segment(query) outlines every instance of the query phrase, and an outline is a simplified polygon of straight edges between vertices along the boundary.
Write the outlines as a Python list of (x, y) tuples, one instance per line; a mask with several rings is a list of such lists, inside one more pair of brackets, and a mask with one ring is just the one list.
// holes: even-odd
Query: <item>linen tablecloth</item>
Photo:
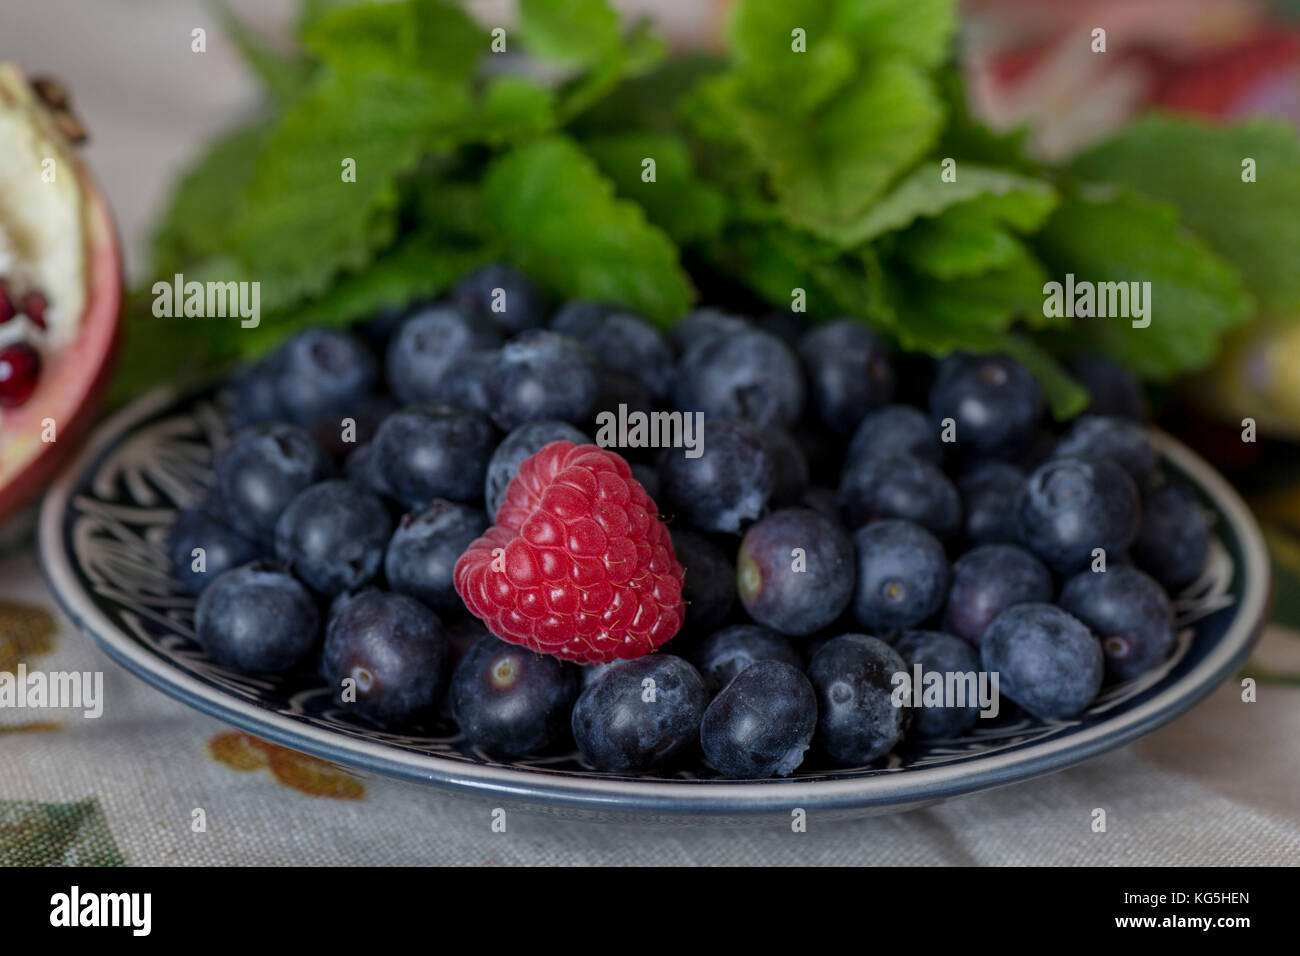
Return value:
[[(1183, 718), (1131, 745), (1050, 777), (904, 814), (846, 823), (823, 823), (812, 817), (804, 834), (781, 825), (750, 829), (641, 829), (511, 814), (505, 834), (492, 831), (489, 805), (456, 799), (410, 784), (359, 776), (250, 738), (157, 692), (116, 665), (57, 613), (29, 541), (0, 556), (0, 668), (103, 672), (105, 710), (97, 720), (75, 712), (0, 710), (0, 864), (793, 864), (1295, 864), (1300, 856), (1300, 635), (1275, 627), (1267, 633), (1255, 659), (1278, 678), (1260, 685), (1257, 703), (1245, 704), (1231, 681)], [(7, 0), (0, 9), (0, 56), (64, 80), (92, 137), (86, 156), (114, 206), (134, 279), (143, 278), (148, 228), (165, 200), (167, 186), (204, 140), (256, 106), (255, 91), (206, 7), (195, 0)], [(272, 34), (292, 4), (286, 0), (251, 0), (234, 6)], [(668, 12), (683, 33), (712, 21), (710, 4), (635, 4)], [(209, 32), (208, 53), (192, 54), (189, 35), (198, 26)], [(1106, 832), (1092, 831), (1093, 809), (1107, 810)], [(194, 833), (195, 810), (203, 810), (207, 829)]]

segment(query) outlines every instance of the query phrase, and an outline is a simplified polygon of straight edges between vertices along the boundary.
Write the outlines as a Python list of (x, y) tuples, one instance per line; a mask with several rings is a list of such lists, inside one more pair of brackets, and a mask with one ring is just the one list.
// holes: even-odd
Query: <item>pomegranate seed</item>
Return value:
[(45, 314), (48, 303), (44, 296), (37, 292), (29, 292), (24, 297), (22, 301), (24, 312), (32, 322), (42, 330), (46, 329)]
[(13, 408), (21, 406), (30, 398), (36, 387), (41, 368), (40, 354), (30, 344), (19, 342), (0, 348), (0, 407)]
[(9, 294), (7, 283), (0, 281), (0, 324), (4, 324), (10, 320), (15, 316), (16, 312)]

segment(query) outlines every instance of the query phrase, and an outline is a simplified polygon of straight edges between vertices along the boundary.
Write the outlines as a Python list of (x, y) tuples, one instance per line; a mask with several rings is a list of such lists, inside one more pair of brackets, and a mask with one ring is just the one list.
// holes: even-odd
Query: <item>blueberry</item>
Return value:
[(1058, 604), (1090, 628), (1100, 638), (1107, 676), (1111, 681), (1125, 681), (1139, 676), (1162, 662), (1168, 655), (1174, 643), (1174, 617), (1169, 598), (1156, 580), (1134, 567), (1116, 564), (1104, 572), (1085, 571), (1069, 579), (1064, 586)]
[(1025, 449), (1033, 440), (1045, 411), (1044, 395), (1034, 376), (1023, 364), (1007, 356), (954, 353), (943, 360), (930, 393), (930, 408), (937, 420), (951, 418), (955, 423), (956, 448), (973, 456), (1012, 457)]
[[(616, 428), (621, 406), (625, 406), (628, 414), (639, 412), (648, 415), (656, 411), (657, 405), (650, 393), (637, 378), (599, 366), (595, 372), (598, 387), (593, 416), (589, 424), (601, 447), (620, 447), (620, 439)], [(628, 448), (622, 452), (626, 455), (638, 453), (638, 449)]]
[(1195, 582), (1206, 563), (1209, 548), (1210, 528), (1205, 512), (1191, 492), (1181, 485), (1165, 484), (1150, 492), (1144, 500), (1142, 518), (1132, 548), (1132, 556), (1136, 563), (1173, 593)]
[(774, 467), (774, 484), (770, 500), (773, 506), (797, 505), (810, 479), (810, 470), (805, 456), (799, 445), (786, 430), (776, 427), (767, 427), (757, 433), (767, 450)]
[(1095, 415), (1083, 415), (1074, 421), (1055, 448), (1055, 457), (1084, 458), (1109, 458), (1126, 470), (1140, 490), (1151, 486), (1156, 467), (1156, 455), (1143, 427), (1130, 419)]
[(257, 561), (221, 573), (199, 597), (196, 610), (196, 636), (207, 655), (219, 665), (243, 672), (284, 672), (292, 669), (310, 657), (319, 635), (320, 621), (315, 601), (309, 591), (281, 566), (271, 561)]
[(607, 311), (593, 322), (580, 313), (558, 316), (552, 322), (552, 329), (582, 342), (591, 352), (597, 362), (605, 368), (634, 378), (655, 399), (666, 399), (671, 392), (674, 372), (674, 355), (666, 339), (655, 327), (641, 317), (627, 311)]
[(989, 544), (977, 547), (963, 555), (954, 566), (942, 623), (945, 630), (974, 644), (979, 644), (989, 624), (1005, 609), (1019, 603), (1051, 602), (1054, 592), (1054, 583), (1050, 572), (1036, 557), (1021, 547), (1007, 544)]
[(547, 330), (538, 330), (521, 335), (501, 349), (493, 391), (496, 400), (492, 415), (501, 429), (511, 430), (526, 422), (554, 419), (580, 424), (587, 422), (594, 414), (600, 394), (596, 369), (589, 353), (574, 340)]
[(544, 323), (545, 313), (541, 295), (527, 277), (509, 266), (495, 264), (483, 267), (464, 277), (455, 287), (450, 296), (451, 302), (471, 318), (490, 322), (507, 335), (541, 327)]
[(796, 667), (802, 667), (804, 663), (799, 653), (787, 638), (762, 625), (743, 624), (724, 628), (708, 636), (692, 651), (691, 660), (703, 677), (710, 696), (715, 695), (742, 671), (752, 664), (764, 660), (782, 661)]
[(570, 300), (562, 305), (551, 317), (548, 326), (552, 330), (580, 341), (585, 341), (598, 328), (605, 317), (618, 309), (615, 305), (584, 300)]
[(854, 536), (857, 558), (857, 588), (853, 603), (854, 614), (862, 625), (872, 631), (914, 627), (937, 613), (943, 605), (950, 581), (949, 563), (942, 544), (922, 526), (907, 521), (891, 520), (870, 524), (858, 530)]
[(725, 620), (734, 603), (736, 574), (732, 564), (723, 551), (703, 536), (681, 528), (672, 528), (671, 534), (675, 555), (684, 572), (682, 595), (685, 603), (685, 619), (682, 630), (697, 634), (710, 632)]
[(693, 311), (673, 325), (669, 331), (670, 342), (679, 354), (683, 354), (695, 346), (708, 341), (733, 337), (753, 329), (752, 325), (743, 317), (713, 308), (703, 308)]
[[(904, 660), (907, 672), (915, 679), (915, 669), (919, 664), (923, 676), (920, 691), (924, 700), (926, 674), (939, 674), (943, 679), (942, 704), (912, 708), (912, 722), (909, 735), (922, 740), (945, 739), (959, 736), (972, 728), (979, 718), (981, 707), (978, 696), (978, 680), (980, 673), (980, 661), (978, 651), (964, 640), (941, 631), (905, 631), (893, 646)], [(954, 683), (967, 674), (973, 675), (975, 682)]]
[(737, 560), (737, 591), (748, 614), (757, 622), (787, 635), (805, 636), (822, 629), (836, 619), (850, 603), (855, 585), (854, 545), (845, 531), (836, 523), (809, 509), (785, 509), (773, 513), (753, 524), (743, 537)]
[(575, 666), (503, 641), (490, 634), (474, 644), (453, 674), (450, 689), (452, 715), (469, 742), (497, 760), (510, 760), (542, 752), (565, 740), (571, 711), (579, 689), (578, 671)]
[[(689, 523), (702, 530), (736, 533), (765, 512), (774, 486), (774, 467), (765, 445), (754, 430), (743, 424), (718, 420), (705, 423), (702, 455), (688, 459), (680, 449), (667, 450), (659, 462), (659, 476), (666, 498)], [(665, 502), (658, 502), (663, 511)]]
[(669, 759), (696, 741), (708, 696), (703, 680), (695, 668), (679, 657), (661, 653), (615, 663), (597, 676), (581, 693), (572, 711), (572, 734), (584, 758), (600, 770), (619, 773), (644, 771)]
[(789, 775), (802, 763), (818, 723), (817, 698), (812, 685), (800, 669), (783, 661), (763, 660), (746, 667), (718, 693), (705, 711), (699, 730), (701, 746), (710, 765), (726, 777), (755, 779)]
[(1104, 666), (1101, 645), (1084, 624), (1061, 608), (1049, 604), (1029, 603), (1010, 607), (996, 618), (986, 632), (980, 647), (982, 667), (986, 671), (999, 673), (999, 692), (1041, 720), (1072, 718), (1083, 711), (1095, 697), (1102, 683)]
[(944, 456), (937, 429), (924, 413), (915, 407), (903, 405), (887, 405), (865, 415), (853, 434), (845, 456), (845, 469), (868, 458), (893, 453), (908, 453), (937, 465), (942, 465)]
[(1078, 353), (1065, 359), (1066, 369), (1089, 392), (1090, 400), (1088, 411), (1094, 414), (1123, 417), (1137, 421), (1145, 420), (1150, 415), (1145, 395), (1136, 377), (1124, 366), (1102, 355), (1091, 353)]
[(500, 346), (501, 338), (492, 326), (473, 319), (454, 307), (442, 305), (427, 308), (406, 319), (388, 342), (386, 364), (388, 380), (395, 397), (404, 404), (451, 401), (455, 387), (449, 383), (460, 374), (460, 359), (468, 352), (491, 350)]
[(470, 350), (457, 356), (455, 372), (443, 380), (442, 389), (446, 403), (492, 416), (497, 399), (495, 390), (498, 378), (501, 350)]
[(1103, 548), (1109, 561), (1122, 556), (1136, 535), (1140, 513), (1137, 489), (1128, 473), (1109, 459), (1090, 460), (1059, 458), (1044, 464), (1031, 474), (1016, 500), (1016, 517), (1021, 541), (1059, 573), (1072, 573), (1086, 567), (1093, 558), (1094, 549)]
[(481, 414), (451, 406), (413, 406), (394, 414), (382, 424), (373, 441), (375, 460), (392, 495), (407, 509), (417, 508), (437, 497), (458, 501), (473, 501), (482, 495), (488, 462), (496, 444), (496, 432)]
[(404, 515), (388, 543), (384, 558), (384, 572), (390, 588), (394, 591), (410, 595), (437, 609), (456, 610), (463, 606), (454, 586), (453, 573), (455, 564), (470, 544), (484, 533), (489, 525), (486, 515), (479, 508), (435, 498), (421, 510)]
[(760, 426), (796, 424), (804, 409), (804, 385), (802, 372), (795, 354), (781, 340), (765, 332), (750, 330), (731, 336), (707, 337), (693, 345), (683, 356), (677, 367), (674, 391), (674, 406), (684, 412), (702, 412), (708, 417), (736, 419)]
[(962, 513), (960, 497), (954, 484), (938, 467), (923, 459), (905, 453), (892, 453), (864, 459), (846, 469), (839, 490), (839, 501), (846, 522), (852, 529), (882, 518), (900, 518), (920, 524), (943, 540), (955, 539), (962, 526)]
[(255, 424), (271, 422), (284, 419), (288, 414), (280, 405), (276, 390), (276, 383), (269, 361), (264, 361), (248, 366), (240, 370), (232, 381), (229, 390), (230, 408), (228, 418), (232, 428), (239, 429)]
[(270, 362), (278, 403), (295, 423), (307, 425), (323, 419), (338, 418), (352, 414), (360, 403), (374, 392), (379, 378), (379, 368), (372, 352), (362, 340), (348, 332), (329, 328), (313, 328), (294, 335), (280, 345)]
[(661, 488), (657, 471), (653, 466), (641, 463), (631, 463), (630, 467), (633, 478), (640, 483), (646, 493), (657, 505), (661, 498)]
[(276, 527), (276, 554), (305, 583), (319, 593), (332, 596), (344, 591), (355, 590), (373, 579), (381, 565), (392, 527), (387, 508), (376, 495), (357, 483), (344, 480), (331, 480), (311, 486), (296, 496), (280, 517)]
[(895, 387), (894, 373), (887, 351), (875, 334), (862, 321), (843, 319), (816, 327), (802, 338), (797, 349), (807, 374), (810, 403), (825, 424), (841, 434), (852, 434), (866, 414), (890, 401)]
[(1009, 463), (996, 460), (984, 460), (975, 463), (958, 478), (957, 483), (963, 506), (965, 538), (972, 544), (1015, 543), (1019, 541), (1019, 534), (1015, 519), (1015, 502), (1027, 476), (1021, 469)]
[(237, 433), (215, 460), (216, 497), (224, 514), (236, 530), (253, 540), (268, 544), (272, 542), (276, 523), (283, 511), (299, 492), (327, 477), (330, 462), (306, 430), (283, 422), (251, 426)]
[(500, 443), (492, 454), (487, 467), (484, 491), (484, 496), (489, 518), (494, 519), (497, 511), (505, 497), (508, 486), (523, 462), (549, 444), (556, 441), (570, 441), (576, 445), (591, 444), (591, 439), (580, 430), (566, 422), (551, 420), (524, 423), (512, 431)]
[(827, 518), (837, 523), (840, 519), (840, 514), (837, 495), (833, 489), (820, 486), (810, 486), (804, 489), (797, 502), (800, 506), (812, 509)]
[[(166, 542), (166, 549), (173, 575), (184, 591), (192, 595), (198, 595), (219, 575), (235, 567), (249, 563), (260, 555), (261, 550), (257, 545), (234, 530), (226, 519), (215, 516), (203, 506), (195, 506), (179, 512), (169, 530)], [(196, 557), (193, 552), (202, 548), (202, 570), (195, 570)]]
[(808, 667), (808, 676), (816, 693), (818, 714), (815, 748), (837, 766), (860, 766), (868, 764), (889, 752), (901, 740), (911, 721), (911, 707), (894, 704), (894, 676), (907, 670), (903, 659), (896, 650), (877, 638), (859, 634), (846, 634), (831, 639), (815, 653)]
[(347, 457), (344, 464), (344, 474), (348, 479), (361, 485), (378, 494), (386, 496), (390, 494), (378, 465), (373, 444), (369, 441), (357, 445)]
[(336, 702), (381, 726), (392, 726), (435, 713), (449, 678), (449, 646), (441, 621), (430, 609), (409, 596), (370, 589), (351, 598), (328, 622), (322, 658), (322, 670)]
[(367, 443), (372, 440), (380, 424), (398, 408), (388, 396), (373, 395), (364, 397), (351, 409), (339, 417), (318, 419), (306, 426), (308, 432), (327, 455), (336, 460), (345, 459), (358, 443)]

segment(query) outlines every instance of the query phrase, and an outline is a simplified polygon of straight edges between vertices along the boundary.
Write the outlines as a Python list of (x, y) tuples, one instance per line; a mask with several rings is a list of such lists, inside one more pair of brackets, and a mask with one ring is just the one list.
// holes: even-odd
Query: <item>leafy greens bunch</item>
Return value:
[[(703, 287), (731, 289), (776, 308), (790, 308), (796, 288), (814, 315), (858, 317), (907, 350), (939, 355), (955, 349), (1014, 353), (1040, 375), (1058, 417), (1076, 413), (1085, 396), (1051, 356), (1080, 346), (1107, 352), (1153, 382), (1206, 366), (1224, 332), (1259, 311), (1300, 317), (1300, 143), (1286, 127), (1263, 122), (1221, 128), (1182, 118), (1149, 117), (1062, 167), (1046, 167), (1026, 157), (1020, 135), (996, 135), (970, 117), (952, 57), (956, 0), (738, 0), (727, 23), (724, 55), (673, 55), (646, 24), (624, 25), (605, 0), (519, 0), (517, 24), (494, 35), (449, 0), (305, 0), (298, 25), (302, 51), (289, 59), (270, 53), (227, 15), (227, 30), (266, 84), (268, 114), (222, 138), (180, 183), (154, 242), (154, 269), (159, 277), (260, 280), (264, 320), (256, 332), (204, 323), (134, 321), (125, 377), (128, 388), (176, 366), (181, 354), (200, 366), (266, 350), (280, 337), (305, 325), (344, 323), (440, 294), (473, 266), (509, 260), (555, 296), (621, 303), (666, 326), (687, 312)], [(1154, 320), (1143, 330), (1122, 320), (1046, 318), (1043, 283), (1069, 272), (1097, 282), (1151, 281)], [(1244, 157), (1256, 160), (1259, 181), (1244, 184), (1240, 174)], [(346, 160), (355, 164), (355, 183), (340, 176)]]

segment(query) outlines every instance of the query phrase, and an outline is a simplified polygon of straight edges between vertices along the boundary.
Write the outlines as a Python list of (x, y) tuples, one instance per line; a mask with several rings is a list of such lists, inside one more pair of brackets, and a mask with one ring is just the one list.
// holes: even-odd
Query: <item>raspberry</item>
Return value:
[(657, 518), (657, 508), (620, 456), (597, 447), (556, 440), (523, 462), (509, 485), (493, 526), (467, 549), (455, 567), (455, 587), (468, 608), (504, 640), (577, 663), (597, 663), (649, 654), (676, 634), (683, 622), (682, 575), (667, 528)]

